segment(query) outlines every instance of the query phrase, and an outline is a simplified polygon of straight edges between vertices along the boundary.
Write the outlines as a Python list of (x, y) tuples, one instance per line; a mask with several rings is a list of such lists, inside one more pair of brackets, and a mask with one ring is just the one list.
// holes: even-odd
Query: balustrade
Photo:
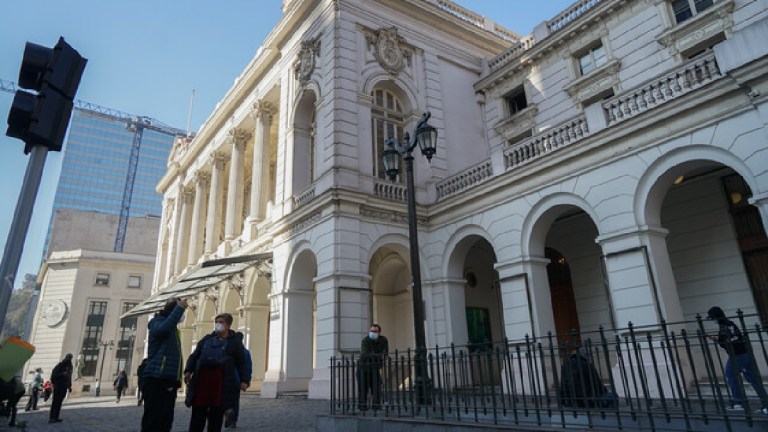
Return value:
[(589, 135), (586, 117), (583, 115), (565, 123), (529, 138), (512, 146), (504, 152), (506, 170), (509, 170), (528, 163), (531, 161), (571, 144)]
[(570, 6), (552, 19), (548, 21), (548, 27), (553, 33), (561, 29), (567, 25), (575, 21), (588, 12), (604, 0), (580, 0)]
[(374, 184), (374, 195), (380, 198), (397, 201), (405, 202), (407, 199), (406, 187), (402, 185), (395, 184), (385, 181), (376, 181)]
[(671, 72), (625, 93), (603, 102), (602, 106), (609, 126), (633, 117), (683, 95), (715, 80), (722, 76), (713, 52), (697, 58), (693, 59)]
[(446, 198), (484, 182), (492, 177), (492, 166), (490, 161), (485, 161), (445, 180), (437, 184), (437, 199)]
[(312, 200), (315, 196), (315, 187), (313, 186), (308, 189), (300, 194), (293, 197), (294, 210), (302, 206)]

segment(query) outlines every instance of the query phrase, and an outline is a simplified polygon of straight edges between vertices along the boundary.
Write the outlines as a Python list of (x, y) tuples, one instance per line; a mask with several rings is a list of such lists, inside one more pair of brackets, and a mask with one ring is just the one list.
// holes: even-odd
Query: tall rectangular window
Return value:
[[(115, 357), (116, 367), (115, 374), (126, 369), (126, 373), (130, 375), (132, 354), (132, 350), (134, 346), (135, 341), (138, 317), (134, 316), (133, 317), (123, 318), (120, 323), (119, 335), (119, 339), (117, 344)], [(125, 313), (134, 308), (139, 303), (124, 303), (121, 314)]]
[[(405, 120), (401, 103), (395, 94), (385, 89), (377, 89), (373, 91), (373, 106), (371, 110), (372, 122), (373, 162), (373, 175), (383, 180), (388, 180), (386, 173), (381, 160), (381, 156), (385, 148), (385, 143), (388, 138), (398, 138), (403, 145), (404, 130)], [(405, 177), (402, 172), (396, 179), (396, 183), (402, 183)]]
[(581, 75), (585, 75), (607, 63), (606, 51), (601, 43), (578, 57)]
[(82, 345), (82, 352), (84, 359), (83, 376), (95, 376), (98, 363), (104, 323), (107, 309), (107, 302), (103, 301), (91, 301), (88, 310), (88, 312)]
[(713, 5), (713, 0), (674, 0), (671, 4), (675, 19), (678, 24), (705, 10)]
[(525, 92), (523, 87), (521, 86), (505, 97), (507, 104), (508, 110), (508, 114), (510, 117), (523, 110), (528, 106)]

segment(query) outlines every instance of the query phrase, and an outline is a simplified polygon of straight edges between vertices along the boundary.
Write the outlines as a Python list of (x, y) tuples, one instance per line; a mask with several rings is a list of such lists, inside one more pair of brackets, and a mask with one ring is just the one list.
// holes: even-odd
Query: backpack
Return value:
[(213, 337), (207, 340), (203, 348), (199, 361), (200, 368), (214, 368), (222, 366), (225, 364), (228, 357), (227, 350), (228, 341), (225, 339), (223, 340)]

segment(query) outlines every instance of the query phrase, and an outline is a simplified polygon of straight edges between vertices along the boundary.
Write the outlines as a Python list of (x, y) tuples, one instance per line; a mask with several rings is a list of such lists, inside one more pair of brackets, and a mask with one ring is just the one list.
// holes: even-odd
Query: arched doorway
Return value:
[(316, 308), (315, 304), (316, 292), (314, 280), (317, 275), (317, 263), (315, 255), (309, 250), (305, 250), (299, 253), (292, 265), (286, 286), (284, 307), (285, 321), (284, 319), (285, 339), (283, 364), (285, 380), (294, 381), (291, 387), (307, 391), (309, 381), (312, 377), (314, 367), (316, 363)]
[(550, 289), (555, 327), (559, 345), (568, 344), (575, 346), (581, 342), (580, 327), (569, 263), (561, 253), (554, 249), (547, 247), (544, 254), (549, 261), (547, 265), (547, 273)]
[(403, 255), (396, 250), (400, 246), (383, 246), (374, 253), (369, 264), (369, 273), (371, 277), (371, 290), (372, 298), (370, 315), (373, 322), (381, 326), (383, 335), (388, 339), (390, 352), (398, 351), (403, 352), (407, 349), (415, 347), (413, 316), (412, 287), (411, 273), (408, 265)]

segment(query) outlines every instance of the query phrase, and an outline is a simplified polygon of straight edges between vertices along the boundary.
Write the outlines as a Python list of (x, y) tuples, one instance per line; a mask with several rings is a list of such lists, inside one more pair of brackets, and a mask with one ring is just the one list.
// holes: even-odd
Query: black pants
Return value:
[(66, 385), (63, 384), (59, 385), (54, 385), (53, 396), (53, 401), (50, 410), (49, 419), (58, 419), (60, 415), (61, 407), (64, 399), (66, 396), (67, 390)]
[(369, 389), (371, 392), (372, 406), (375, 410), (380, 408), (380, 389), (381, 379), (378, 369), (362, 368), (358, 370), (359, 390), (358, 408), (367, 408), (367, 395)]
[(31, 394), (28, 401), (26, 406), (26, 410), (35, 409), (37, 409), (38, 400), (39, 398), (39, 394), (40, 390), (38, 389), (31, 389)]
[(126, 389), (126, 387), (117, 386), (117, 400), (119, 401), (124, 393)]
[(200, 432), (204, 431), (207, 419), (208, 428), (207, 432), (220, 432), (222, 428), (224, 410), (220, 407), (204, 407), (192, 406), (192, 414), (189, 428), (189, 432)]
[(52, 393), (52, 389), (48, 388), (50, 389), (45, 389), (43, 392), (44, 402), (47, 402), (50, 397)]
[(138, 392), (137, 396), (138, 402), (140, 404), (143, 399), (144, 395), (143, 390), (143, 385), (140, 385), (138, 388)]
[(144, 413), (142, 419), (142, 432), (169, 432), (173, 426), (174, 410), (177, 392), (177, 383), (173, 381), (150, 378), (146, 378), (143, 388), (144, 392)]

